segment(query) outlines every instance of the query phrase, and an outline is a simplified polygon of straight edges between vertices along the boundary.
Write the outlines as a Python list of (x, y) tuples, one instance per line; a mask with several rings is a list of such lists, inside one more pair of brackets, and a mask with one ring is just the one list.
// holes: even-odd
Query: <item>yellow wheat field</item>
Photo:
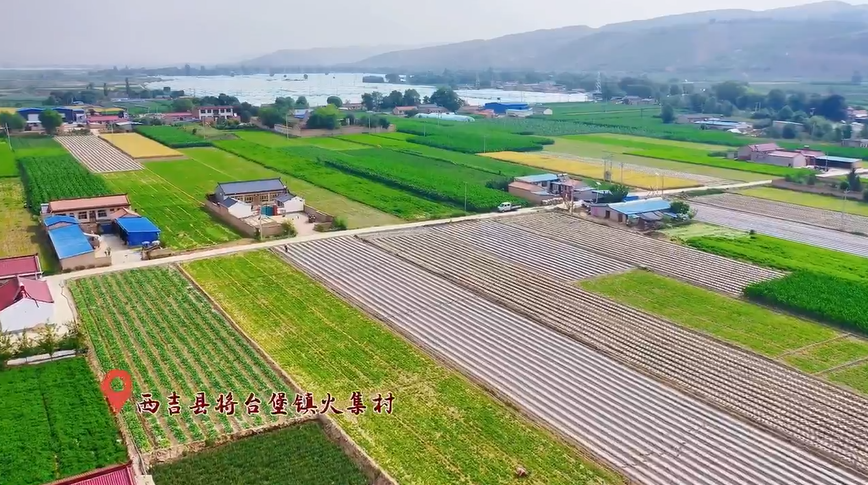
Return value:
[[(604, 180), (604, 168), (602, 164), (586, 162), (533, 153), (506, 152), (480, 153), (485, 156), (505, 161), (536, 167), (557, 173), (566, 173), (600, 180)], [(661, 177), (652, 174), (624, 168), (622, 177), (622, 171), (616, 163), (612, 170), (612, 181), (619, 181), (628, 186), (652, 190), (660, 189)], [(701, 185), (698, 181), (671, 177), (662, 177), (663, 189), (694, 187)]]
[(100, 136), (114, 146), (135, 159), (159, 158), (184, 157), (182, 153), (135, 133), (124, 133), (122, 134), (101, 134)]

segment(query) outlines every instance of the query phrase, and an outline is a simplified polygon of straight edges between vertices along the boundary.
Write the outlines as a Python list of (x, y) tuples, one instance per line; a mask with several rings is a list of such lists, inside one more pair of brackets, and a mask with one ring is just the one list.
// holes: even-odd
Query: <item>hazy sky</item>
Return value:
[(342, 46), (363, 44), (413, 45), (450, 42), (493, 37), (532, 30), (584, 24), (594, 27), (616, 22), (649, 18), (692, 11), (745, 8), (759, 10), (810, 3), (798, 0), (660, 0), (650, 2), (639, 0), (609, 0), (597, 2), (586, 0), (334, 0), (314, 1), (272, 0), (148, 0), (141, 2), (46, 0), (24, 1), (6, 0), (1, 8), (5, 38), (18, 41), (0, 43), (0, 65), (97, 64), (162, 65), (187, 62), (208, 64), (239, 61), (281, 49)]

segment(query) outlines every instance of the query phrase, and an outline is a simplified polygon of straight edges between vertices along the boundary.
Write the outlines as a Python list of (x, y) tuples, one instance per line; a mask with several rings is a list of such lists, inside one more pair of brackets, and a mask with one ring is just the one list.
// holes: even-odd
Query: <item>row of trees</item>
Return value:
[(422, 104), (435, 104), (454, 112), (464, 105), (464, 102), (451, 87), (439, 87), (430, 97), (426, 96), (422, 97), (415, 89), (407, 89), (402, 93), (397, 90), (393, 90), (389, 95), (385, 96), (381, 92), (364, 93), (362, 96), (362, 103), (368, 111), (387, 111), (400, 106), (418, 106)]
[[(63, 125), (64, 119), (61, 114), (53, 110), (43, 110), (39, 115), (39, 120), (46, 132), (54, 134), (58, 128)], [(26, 125), (26, 120), (17, 113), (0, 112), (0, 130), (4, 130), (7, 128), (11, 131), (18, 131), (24, 129)]]

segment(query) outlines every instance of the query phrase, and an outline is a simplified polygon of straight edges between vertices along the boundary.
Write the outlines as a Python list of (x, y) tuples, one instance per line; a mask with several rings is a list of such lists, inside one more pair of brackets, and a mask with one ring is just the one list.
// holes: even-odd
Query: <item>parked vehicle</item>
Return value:
[(521, 206), (520, 205), (516, 205), (509, 202), (503, 202), (497, 207), (497, 211), (502, 213), (505, 212), (509, 212), (517, 210), (521, 208)]

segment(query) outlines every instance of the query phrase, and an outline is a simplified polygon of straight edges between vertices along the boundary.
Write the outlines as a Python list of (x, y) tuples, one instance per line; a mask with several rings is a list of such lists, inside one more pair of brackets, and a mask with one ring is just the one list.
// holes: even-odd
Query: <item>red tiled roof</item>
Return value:
[(781, 150), (775, 150), (777, 151), (772, 151), (768, 153), (769, 156), (773, 156), (789, 158), (793, 158), (802, 154), (798, 152), (787, 151)]
[(780, 150), (780, 147), (775, 143), (765, 143), (763, 144), (759, 144), (749, 145), (751, 151), (759, 151), (763, 152)]
[(38, 257), (39, 256), (35, 255), (19, 256), (0, 259), (0, 279), (4, 279), (20, 275), (26, 275), (37, 274), (42, 272)]
[(394, 108), (398, 111), (400, 112), (409, 111), (417, 109), (415, 106), (399, 106)]
[(120, 218), (129, 216), (138, 217), (139, 215), (135, 212), (129, 209), (125, 208), (121, 208), (113, 212), (109, 216), (109, 218), (114, 221)]
[(128, 464), (111, 466), (87, 473), (59, 480), (46, 485), (134, 485), (133, 472)]
[(50, 288), (46, 282), (27, 278), (16, 277), (3, 284), (0, 288), (0, 311), (4, 310), (16, 302), (23, 298), (29, 298), (38, 302), (53, 303), (54, 301), (51, 295)]
[(86, 120), (90, 123), (102, 123), (106, 122), (117, 121), (122, 118), (118, 116), (88, 116)]
[(81, 210), (88, 210), (109, 207), (130, 206), (129, 198), (124, 194), (97, 197), (70, 199), (64, 199), (49, 202), (49, 212), (65, 212)]
[(163, 117), (192, 117), (194, 113), (190, 112), (174, 112), (172, 113), (164, 113), (160, 115)]
[(234, 109), (233, 106), (202, 106), (195, 109), (200, 110), (210, 110), (229, 109)]
[(508, 186), (532, 192), (537, 192), (544, 191), (544, 189), (537, 185), (525, 182), (519, 181), (513, 181)]

